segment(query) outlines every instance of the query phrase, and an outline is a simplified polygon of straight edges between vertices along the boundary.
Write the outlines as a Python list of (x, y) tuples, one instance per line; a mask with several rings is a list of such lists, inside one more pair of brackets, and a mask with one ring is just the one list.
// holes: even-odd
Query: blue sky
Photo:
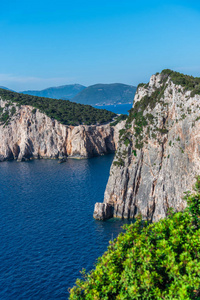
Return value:
[(136, 85), (141, 82), (147, 82), (152, 74), (163, 69), (168, 68), (195, 76), (200, 76), (200, 1), (133, 1), (103, 0), (99, 1), (77, 0), (70, 1), (32, 0), (8, 1), (1, 1), (0, 8), (0, 84), (18, 91), (28, 89), (41, 89), (51, 86), (56, 86), (66, 84), (79, 83), (87, 86), (96, 83), (109, 83), (118, 82)]

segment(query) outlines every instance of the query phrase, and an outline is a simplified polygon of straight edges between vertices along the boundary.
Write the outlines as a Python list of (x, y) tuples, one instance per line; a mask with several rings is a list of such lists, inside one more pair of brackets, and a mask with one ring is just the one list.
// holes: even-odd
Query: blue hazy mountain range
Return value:
[(13, 90), (3, 86), (0, 86), (1, 89), (10, 90), (8, 91), (13, 91)]
[(100, 105), (117, 104), (132, 103), (133, 101), (136, 90), (136, 87), (134, 86), (118, 83), (111, 84), (97, 84), (86, 87), (79, 84), (65, 85), (57, 87), (51, 87), (40, 91), (34, 90), (23, 91), (20, 93), (43, 97), (53, 98), (57, 99), (70, 100), (77, 103), (92, 105)]
[[(44, 97), (58, 99), (69, 100), (73, 102), (84, 104), (101, 106), (104, 105), (111, 105), (122, 104), (133, 103), (134, 96), (136, 91), (137, 87), (120, 83), (115, 83), (111, 84), (98, 84), (92, 85), (88, 87), (78, 84), (63, 85), (56, 87), (51, 87), (41, 90), (33, 90), (21, 91), (20, 93), (26, 94), (34, 96)], [(12, 91), (14, 91), (4, 86), (0, 86), (0, 88)]]
[(64, 85), (56, 87), (52, 87), (41, 90), (31, 90), (23, 91), (20, 93), (36, 96), (45, 97), (59, 99), (67, 100), (71, 100), (73, 97), (86, 88), (85, 86), (78, 84), (71, 84), (69, 85)]
[(120, 104), (131, 103), (133, 102), (134, 96), (136, 91), (136, 87), (129, 85), (118, 83), (115, 83), (111, 84), (97, 84), (90, 86), (83, 90), (72, 99), (72, 101), (83, 104), (96, 105)]

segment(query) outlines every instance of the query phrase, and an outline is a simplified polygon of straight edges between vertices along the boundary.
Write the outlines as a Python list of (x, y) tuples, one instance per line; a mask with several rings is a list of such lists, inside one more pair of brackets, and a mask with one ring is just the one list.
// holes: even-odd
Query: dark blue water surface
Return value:
[(101, 109), (105, 109), (109, 111), (111, 111), (117, 114), (128, 114), (128, 111), (132, 108), (133, 104), (132, 102), (131, 104), (127, 104), (113, 105), (96, 106), (94, 107)]
[(80, 275), (79, 271), (83, 268), (90, 270), (98, 256), (102, 255), (108, 245), (108, 241), (119, 233), (124, 222), (119, 220), (109, 220), (105, 222), (95, 221), (92, 216), (95, 202), (102, 202), (112, 160), (114, 155), (109, 155), (90, 159), (80, 160), (69, 159), (66, 163), (59, 164), (54, 160), (38, 160), (30, 162), (4, 162), (0, 164), (0, 300), (35, 299), (68, 299), (68, 288), (73, 286), (76, 278)]

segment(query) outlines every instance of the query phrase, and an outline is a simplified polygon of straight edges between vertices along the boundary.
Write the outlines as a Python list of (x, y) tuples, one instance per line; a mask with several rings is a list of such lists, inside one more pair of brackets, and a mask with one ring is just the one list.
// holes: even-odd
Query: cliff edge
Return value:
[(109, 124), (103, 125), (86, 125), (72, 126), (64, 125), (42, 113), (37, 109), (31, 106), (25, 105), (19, 105), (8, 100), (4, 100), (0, 99), (0, 110), (1, 114), (0, 131), (0, 161), (15, 159), (21, 161), (33, 158), (58, 158), (69, 157), (86, 158), (98, 155), (114, 152), (116, 148), (119, 136), (118, 132), (124, 122), (124, 121), (113, 127)]
[(177, 211), (181, 210), (187, 205), (183, 199), (183, 192), (189, 188), (190, 190), (195, 180), (195, 175), (200, 174), (200, 78), (196, 78), (168, 70), (164, 70), (159, 74), (153, 75), (148, 84), (140, 84), (135, 95), (133, 107), (130, 112), (129, 116), (124, 127), (120, 132), (120, 137), (114, 160), (111, 167), (110, 174), (105, 193), (103, 203), (96, 203), (94, 211), (94, 218), (102, 220), (110, 217), (129, 218), (134, 218), (137, 214), (141, 213), (143, 218), (155, 221), (166, 216), (168, 208), (172, 207)]

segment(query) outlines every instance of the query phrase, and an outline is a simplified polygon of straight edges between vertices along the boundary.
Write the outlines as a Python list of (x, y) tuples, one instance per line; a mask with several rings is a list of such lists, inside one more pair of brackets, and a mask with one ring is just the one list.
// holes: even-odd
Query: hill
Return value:
[(14, 91), (6, 87), (2, 86), (0, 86), (0, 89), (6, 89), (4, 90)]
[[(0, 123), (4, 124), (6, 125), (9, 121), (10, 117), (9, 110), (9, 105), (12, 106), (12, 102), (15, 102), (18, 106), (25, 105), (29, 105), (35, 107), (35, 112), (37, 108), (38, 109), (49, 117), (58, 121), (63, 124), (68, 125), (79, 125), (83, 124), (85, 125), (98, 124), (102, 124), (106, 122), (112, 121), (116, 114), (112, 112), (108, 111), (104, 109), (97, 109), (93, 107), (88, 105), (78, 104), (73, 102), (48, 98), (28, 95), (23, 94), (10, 91), (4, 89), (0, 89), (0, 98), (3, 100), (9, 100), (5, 108), (0, 110)], [(13, 110), (14, 113), (14, 107)]]
[(133, 102), (134, 96), (136, 91), (136, 87), (124, 84), (118, 83), (116, 83), (112, 84), (96, 84), (88, 87), (83, 90), (71, 100), (77, 103), (93, 105), (104, 105), (115, 104), (128, 103)]
[(52, 87), (41, 90), (31, 90), (23, 91), (20, 93), (36, 96), (45, 97), (59, 99), (67, 100), (71, 99), (80, 92), (86, 88), (85, 86), (78, 84), (73, 84), (71, 85), (65, 85), (56, 87)]

